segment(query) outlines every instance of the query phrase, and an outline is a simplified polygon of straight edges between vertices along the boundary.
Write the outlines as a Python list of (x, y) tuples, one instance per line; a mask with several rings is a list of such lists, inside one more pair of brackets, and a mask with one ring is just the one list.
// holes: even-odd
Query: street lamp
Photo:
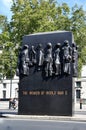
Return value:
[(12, 51), (10, 47), (9, 51), (10, 49), (10, 95), (9, 106), (9, 110), (11, 108), (11, 104), (12, 92), (12, 56), (11, 51)]
[(10, 47), (10, 99), (12, 96), (12, 56), (11, 51), (12, 51)]
[(80, 85), (80, 109), (82, 109), (82, 103), (81, 92), (82, 87)]
[[(0, 46), (0, 54), (2, 54), (3, 48), (3, 46)], [(2, 81), (3, 75), (3, 71), (2, 73), (1, 71), (0, 76), (1, 81)], [(2, 67), (4, 66), (0, 65), (1, 69), (2, 69)]]

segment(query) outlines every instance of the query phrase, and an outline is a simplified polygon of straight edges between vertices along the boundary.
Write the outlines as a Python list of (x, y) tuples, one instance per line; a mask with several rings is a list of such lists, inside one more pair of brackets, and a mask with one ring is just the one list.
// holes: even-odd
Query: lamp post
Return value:
[[(10, 72), (10, 99), (12, 95), (12, 61), (11, 61)], [(11, 56), (10, 55), (10, 60), (11, 60)]]
[(10, 99), (12, 96), (12, 59), (11, 48), (10, 49)]
[[(0, 47), (0, 54), (2, 54), (2, 51), (3, 47), (1, 45)], [(0, 81), (2, 78), (2, 74), (0, 72)], [(0, 67), (1, 67), (1, 66), (0, 65)]]
[(9, 106), (9, 110), (11, 108), (11, 104), (12, 92), (12, 59), (11, 48), (10, 49), (10, 95)]
[(82, 103), (81, 92), (81, 88), (83, 87), (80, 87), (80, 109), (82, 109)]

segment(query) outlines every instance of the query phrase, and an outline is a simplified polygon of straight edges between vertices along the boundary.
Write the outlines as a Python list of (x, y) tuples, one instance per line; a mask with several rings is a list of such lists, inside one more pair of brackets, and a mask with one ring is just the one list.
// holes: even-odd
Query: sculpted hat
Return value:
[(51, 43), (47, 43), (47, 46), (51, 47), (53, 45)]
[(23, 49), (24, 48), (25, 49), (30, 47), (28, 45), (24, 45)]
[(61, 44), (60, 43), (56, 43), (56, 46), (60, 46)]
[(69, 43), (68, 39), (67, 41), (66, 39), (64, 42), (65, 45), (68, 45)]

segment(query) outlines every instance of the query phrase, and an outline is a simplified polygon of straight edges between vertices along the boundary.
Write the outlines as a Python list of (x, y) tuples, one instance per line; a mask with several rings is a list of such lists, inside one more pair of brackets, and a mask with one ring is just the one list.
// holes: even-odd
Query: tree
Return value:
[(12, 78), (14, 76), (16, 68), (17, 58), (15, 54), (15, 48), (14, 43), (10, 41), (10, 37), (9, 32), (2, 32), (4, 33), (0, 34), (0, 42), (2, 42), (2, 45), (3, 49), (2, 50), (2, 54), (0, 54), (0, 73), (3, 74), (3, 79), (4, 77), (8, 78)]
[(7, 18), (5, 16), (1, 15), (0, 16), (0, 30), (4, 30), (6, 23), (5, 25)]
[[(11, 41), (11, 38), (10, 27), (6, 17), (1, 15), (0, 16), (0, 26), (1, 24), (0, 29), (1, 29), (0, 40), (0, 46), (2, 50), (2, 53), (0, 55), (0, 73), (1, 77), (0, 78), (4, 78), (4, 77), (8, 78), (13, 77), (15, 73), (16, 65), (17, 60), (15, 59), (17, 59), (15, 53), (15, 47), (14, 42)], [(12, 75), (11, 73), (12, 70)], [(11, 67), (12, 65), (12, 69)]]
[(57, 11), (56, 10), (56, 6), (54, 1), (52, 0), (44, 1), (46, 0), (38, 0), (40, 1), (36, 0), (15, 0), (14, 2), (13, 0), (13, 5), (11, 9), (13, 13), (12, 19), (11, 23), (12, 35), (16, 35), (17, 42), (20, 42), (21, 44), (22, 36), (26, 35), (24, 34), (29, 34), (37, 32), (42, 32), (55, 30), (55, 26), (54, 23)]
[(63, 5), (58, 5), (57, 10), (56, 24), (56, 26), (57, 28), (55, 29), (59, 30), (63, 30), (70, 31), (70, 18), (69, 20), (70, 13), (70, 9), (66, 3), (61, 4)]
[(83, 64), (86, 64), (86, 59), (85, 61), (86, 55), (86, 41), (85, 43), (86, 39), (86, 17), (85, 13), (86, 13), (83, 9), (82, 7), (78, 7), (76, 4), (72, 9), (72, 16), (70, 20), (71, 22), (71, 31), (73, 32), (75, 41), (79, 47), (78, 46), (79, 51), (78, 49), (79, 53), (79, 73), (81, 69)]

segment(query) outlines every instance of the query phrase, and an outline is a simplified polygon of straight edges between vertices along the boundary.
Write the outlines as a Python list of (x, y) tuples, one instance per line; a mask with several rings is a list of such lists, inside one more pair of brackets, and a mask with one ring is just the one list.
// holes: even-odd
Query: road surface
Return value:
[(38, 120), (25, 119), (21, 120), (23, 119), (9, 119), (1, 118), (0, 121), (0, 130), (86, 130), (86, 124), (85, 122), (81, 122), (67, 121), (49, 121), (45, 120), (47, 121), (41, 120), (42, 121)]

